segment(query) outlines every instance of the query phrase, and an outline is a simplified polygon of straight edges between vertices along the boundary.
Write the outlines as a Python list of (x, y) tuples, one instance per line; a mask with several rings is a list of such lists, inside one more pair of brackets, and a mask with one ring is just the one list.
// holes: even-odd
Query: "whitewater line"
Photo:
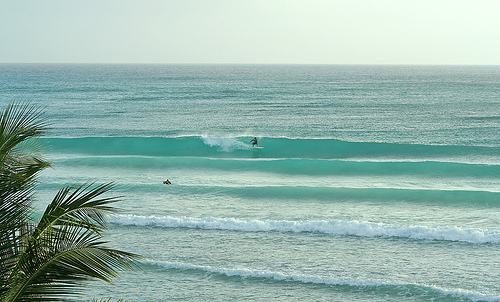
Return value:
[(270, 231), (300, 233), (304, 232), (326, 234), (341, 236), (382, 237), (395, 237), (419, 240), (432, 240), (466, 242), (475, 244), (494, 243), (500, 243), (500, 231), (493, 231), (478, 229), (469, 229), (457, 227), (434, 227), (407, 225), (396, 225), (380, 223), (336, 220), (330, 221), (312, 221), (264, 220), (208, 217), (204, 218), (159, 216), (112, 215), (111, 223), (126, 226), (149, 226), (169, 228), (181, 228), (251, 232), (266, 232)]
[[(487, 295), (462, 289), (446, 289), (435, 286), (413, 283), (391, 283), (371, 280), (351, 279), (312, 276), (308, 275), (290, 275), (279, 272), (275, 272), (258, 270), (253, 270), (245, 268), (216, 268), (205, 265), (199, 265), (175, 262), (146, 260), (141, 263), (158, 266), (168, 269), (187, 270), (193, 270), (228, 276), (229, 277), (252, 278), (257, 278), (287, 282), (297, 282), (305, 284), (321, 284), (333, 286), (366, 287), (365, 288), (395, 287), (406, 292), (410, 291), (414, 291), (413, 287), (418, 287), (425, 290), (427, 295), (437, 294), (443, 296), (449, 296), (469, 299), (473, 301), (500, 301), (500, 296)], [(416, 291), (416, 295), (422, 295), (422, 291)]]

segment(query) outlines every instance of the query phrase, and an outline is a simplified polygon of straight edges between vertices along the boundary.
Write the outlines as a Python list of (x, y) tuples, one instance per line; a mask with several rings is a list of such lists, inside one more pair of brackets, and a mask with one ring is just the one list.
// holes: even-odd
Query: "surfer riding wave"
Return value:
[(253, 137), (255, 138), (251, 140), (252, 146), (253, 147), (258, 146), (258, 142), (256, 137)]

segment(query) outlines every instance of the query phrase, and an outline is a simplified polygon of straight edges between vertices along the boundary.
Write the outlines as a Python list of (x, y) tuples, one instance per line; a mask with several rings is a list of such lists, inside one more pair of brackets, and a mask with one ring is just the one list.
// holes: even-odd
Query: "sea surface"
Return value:
[[(117, 182), (112, 195), (124, 196), (117, 206), (124, 210), (109, 218), (108, 246), (143, 255), (142, 270), (124, 273), (112, 284), (93, 282), (87, 284), (82, 301), (96, 297), (142, 301), (500, 301), (500, 66), (361, 66), (311, 65), (68, 65), (4, 64), (0, 66), (0, 105), (3, 109), (10, 101), (30, 101), (43, 107), (52, 122), (46, 154), (54, 164), (41, 175), (36, 209), (41, 212), (62, 186), (89, 181)], [(262, 149), (252, 148), (250, 140), (256, 137)], [(163, 185), (168, 178), (173, 184)]]

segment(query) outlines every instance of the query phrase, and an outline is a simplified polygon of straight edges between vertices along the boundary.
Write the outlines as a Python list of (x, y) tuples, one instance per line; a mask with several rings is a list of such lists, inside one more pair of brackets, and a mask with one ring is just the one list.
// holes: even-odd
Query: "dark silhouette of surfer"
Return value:
[(251, 140), (252, 144), (252, 147), (257, 146), (258, 146), (258, 142), (256, 137), (253, 137), (255, 138)]
[(170, 179), (167, 179), (163, 181), (163, 185), (164, 184), (170, 185), (172, 183), (168, 180)]

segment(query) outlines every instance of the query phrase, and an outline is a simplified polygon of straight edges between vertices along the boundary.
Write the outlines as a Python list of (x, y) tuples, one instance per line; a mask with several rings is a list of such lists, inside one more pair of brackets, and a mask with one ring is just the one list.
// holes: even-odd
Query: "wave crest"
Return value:
[(276, 220), (256, 220), (229, 218), (217, 218), (211, 217), (203, 218), (185, 217), (120, 215), (113, 215), (111, 223), (127, 226), (151, 226), (169, 228), (184, 228), (214, 230), (223, 230), (249, 232), (266, 232), (273, 231), (277, 232), (308, 233), (316, 233), (340, 236), (379, 237), (390, 237), (405, 238), (415, 240), (431, 240), (465, 242), (477, 244), (494, 243), (500, 243), (500, 232), (478, 229), (469, 229), (457, 227), (434, 227), (407, 225), (396, 225), (380, 223), (336, 220), (332, 221), (298, 221)]
[(410, 292), (417, 296), (426, 297), (430, 299), (442, 298), (448, 296), (462, 298), (474, 301), (500, 301), (500, 297), (496, 296), (482, 294), (462, 289), (445, 289), (434, 286), (407, 283), (391, 283), (372, 280), (352, 279), (314, 276), (298, 274), (285, 274), (280, 272), (246, 269), (248, 268), (218, 268), (210, 266), (162, 261), (143, 261), (144, 264), (162, 267), (166, 269), (198, 271), (232, 277), (265, 279), (274, 281), (295, 282), (306, 284), (320, 284), (331, 286), (342, 286), (362, 288), (369, 291), (376, 290), (378, 293), (383, 292), (390, 295), (398, 295), (402, 292), (406, 293)]

